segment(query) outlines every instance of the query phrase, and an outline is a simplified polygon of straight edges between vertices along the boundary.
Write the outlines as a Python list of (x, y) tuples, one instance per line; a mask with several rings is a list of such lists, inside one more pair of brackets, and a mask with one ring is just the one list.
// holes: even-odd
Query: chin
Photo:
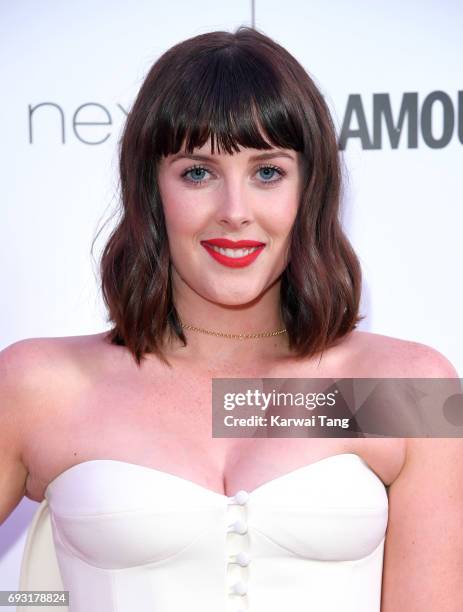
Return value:
[(224, 306), (230, 306), (230, 307), (234, 306), (238, 307), (239, 306), (244, 306), (251, 303), (260, 296), (254, 294), (248, 297), (246, 296), (236, 296), (232, 297), (218, 296), (210, 299), (211, 301)]
[(224, 291), (205, 292), (203, 296), (212, 301), (222, 305), (231, 306), (239, 306), (248, 304), (259, 298), (261, 294), (261, 292), (254, 290), (245, 291), (241, 288), (233, 292), (224, 288)]

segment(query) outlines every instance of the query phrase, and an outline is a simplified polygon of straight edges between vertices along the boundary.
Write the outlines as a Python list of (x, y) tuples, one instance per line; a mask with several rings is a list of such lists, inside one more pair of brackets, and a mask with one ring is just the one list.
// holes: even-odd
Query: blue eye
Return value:
[[(264, 180), (260, 181), (263, 184), (275, 183), (281, 180), (285, 176), (286, 172), (277, 166), (269, 165), (261, 165), (257, 171)], [(213, 174), (203, 166), (196, 165), (185, 170), (181, 175), (183, 179), (195, 186), (197, 186), (204, 182), (205, 177), (204, 173), (209, 174)], [(273, 178), (277, 172), (278, 178)]]
[(194, 183), (199, 184), (203, 181), (204, 177), (202, 173), (207, 172), (208, 172), (206, 169), (200, 166), (195, 166), (185, 171), (182, 175), (182, 177), (187, 177), (191, 172), (193, 178), (187, 178), (189, 181)]
[(275, 172), (278, 173), (279, 177), (275, 180), (269, 181), (267, 180), (263, 182), (276, 182), (282, 178), (283, 174), (284, 174), (282, 170), (275, 166), (271, 166), (267, 165), (266, 166), (262, 166), (259, 168), (259, 172), (261, 172), (265, 171), (265, 174), (260, 176), (264, 176), (266, 178), (271, 178), (274, 176)]

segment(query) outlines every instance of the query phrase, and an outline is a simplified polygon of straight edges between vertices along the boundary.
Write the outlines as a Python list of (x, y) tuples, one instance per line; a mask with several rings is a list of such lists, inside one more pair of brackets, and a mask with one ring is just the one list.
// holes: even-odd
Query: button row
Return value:
[(243, 520), (238, 518), (235, 522), (228, 526), (228, 532), (239, 533), (237, 534), (243, 535), (247, 533), (247, 523)]
[(247, 502), (249, 498), (249, 494), (247, 491), (243, 490), (239, 490), (234, 496), (228, 498), (228, 503), (231, 504), (245, 505)]
[(247, 552), (243, 551), (239, 551), (237, 554), (231, 555), (230, 554), (229, 561), (231, 563), (236, 563), (240, 565), (242, 567), (247, 567), (249, 564), (251, 560), (250, 556)]
[(247, 591), (247, 584), (243, 581), (239, 581), (232, 585), (232, 593), (235, 594), (242, 596), (246, 595)]
[[(232, 554), (229, 554), (228, 563), (235, 564), (235, 569), (229, 568), (230, 573), (229, 578), (235, 579), (231, 585), (229, 582), (229, 596), (232, 597), (238, 596), (240, 603), (234, 602), (240, 606), (237, 608), (233, 607), (234, 612), (248, 612), (246, 595), (248, 591), (248, 582), (242, 579), (246, 576), (248, 570), (238, 568), (246, 568), (250, 565), (251, 558), (247, 551), (242, 550), (236, 551)], [(246, 515), (244, 506), (246, 505), (249, 499), (249, 493), (244, 490), (240, 490), (232, 496), (228, 498), (228, 504), (242, 506), (241, 510), (237, 508), (235, 510), (229, 509), (230, 518), (236, 518), (228, 527), (227, 532), (230, 534), (237, 534), (244, 537), (248, 531), (248, 526), (245, 519)], [(234, 541), (234, 547), (238, 544), (241, 548), (246, 543), (246, 539), (240, 538)], [(241, 519), (236, 517), (241, 515)]]

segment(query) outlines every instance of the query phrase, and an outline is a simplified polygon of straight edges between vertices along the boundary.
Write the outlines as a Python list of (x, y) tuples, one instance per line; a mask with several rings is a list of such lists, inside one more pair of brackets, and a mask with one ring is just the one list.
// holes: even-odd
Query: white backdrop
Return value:
[[(461, 278), (462, 205), (461, 182), (463, 127), (463, 83), (461, 76), (463, 5), (457, 0), (362, 1), (320, 0), (261, 1), (237, 0), (231, 3), (202, 0), (138, 1), (132, 4), (121, 0), (81, 1), (76, 5), (56, 1), (2, 0), (0, 19), (2, 65), (0, 255), (1, 316), (0, 349), (21, 338), (78, 335), (100, 332), (107, 327), (89, 248), (97, 230), (114, 209), (117, 165), (116, 148), (124, 118), (150, 66), (163, 51), (181, 40), (210, 30), (233, 30), (239, 25), (254, 25), (286, 47), (302, 63), (320, 87), (332, 111), (341, 139), (342, 154), (348, 171), (343, 217), (346, 230), (361, 260), (364, 274), (363, 310), (367, 317), (360, 327), (370, 331), (429, 344), (447, 356), (463, 377), (463, 292)], [(26, 529), (38, 504), (25, 498), (0, 530), (0, 590), (16, 589)], [(97, 241), (96, 258), (110, 227)]]

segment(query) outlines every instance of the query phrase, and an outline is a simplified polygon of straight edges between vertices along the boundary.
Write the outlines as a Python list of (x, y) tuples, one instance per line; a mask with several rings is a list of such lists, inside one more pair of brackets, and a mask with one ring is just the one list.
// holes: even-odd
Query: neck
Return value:
[(279, 298), (280, 283), (276, 282), (262, 295), (248, 303), (236, 305), (226, 305), (207, 300), (196, 293), (181, 286), (174, 294), (174, 303), (181, 322), (187, 325), (206, 330), (213, 333), (204, 333), (191, 329), (183, 329), (187, 342), (186, 348), (176, 336), (169, 339), (166, 346), (167, 356), (174, 359), (189, 360), (194, 364), (211, 369), (230, 368), (234, 366), (238, 368), (246, 368), (265, 365), (284, 355), (289, 356), (288, 339), (287, 333), (276, 334), (272, 336), (241, 339), (237, 337), (224, 337), (219, 334), (240, 335), (262, 334), (266, 332), (274, 332), (286, 328), (280, 315)]

